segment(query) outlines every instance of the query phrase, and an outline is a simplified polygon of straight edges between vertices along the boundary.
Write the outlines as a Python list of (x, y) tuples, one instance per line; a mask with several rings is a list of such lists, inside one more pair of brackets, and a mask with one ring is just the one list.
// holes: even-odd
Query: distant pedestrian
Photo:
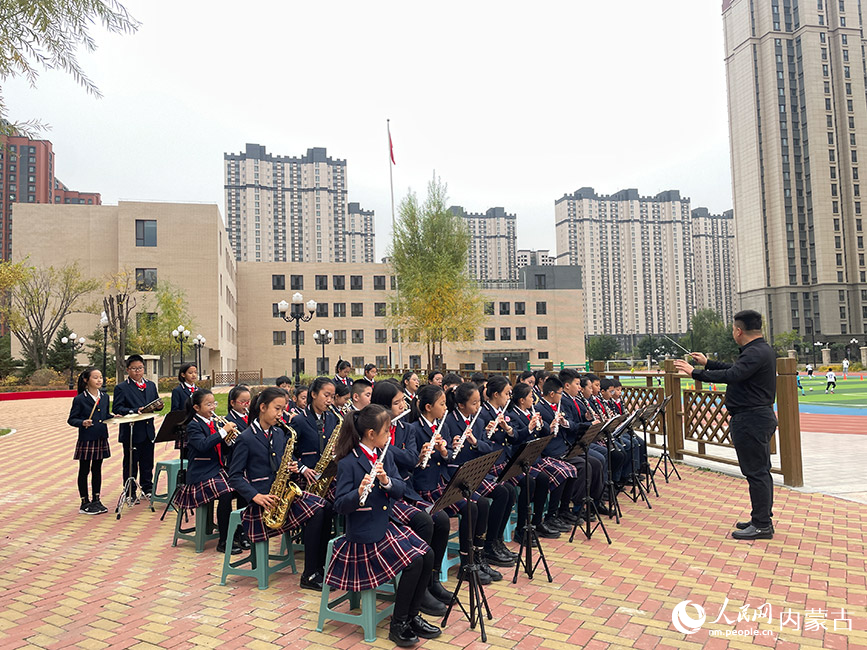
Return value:
[(829, 393), (833, 394), (836, 386), (836, 376), (833, 369), (829, 369), (825, 376), (827, 381), (826, 385), (825, 394)]
[(806, 366), (807, 377), (812, 378), (813, 376), (814, 369), (812, 364), (808, 363)]
[(848, 378), (848, 371), (850, 364), (848, 358), (844, 358), (842, 362), (842, 366), (843, 378), (844, 380)]
[(796, 379), (797, 383), (797, 387), (801, 392), (802, 396), (806, 394), (802, 384), (800, 375), (797, 375)]

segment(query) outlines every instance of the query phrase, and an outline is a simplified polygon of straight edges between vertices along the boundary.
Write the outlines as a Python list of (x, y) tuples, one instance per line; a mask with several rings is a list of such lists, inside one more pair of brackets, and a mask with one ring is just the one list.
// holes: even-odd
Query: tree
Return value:
[(78, 366), (74, 354), (70, 345), (62, 343), (62, 337), (71, 338), (72, 331), (64, 320), (58, 331), (51, 346), (47, 352), (45, 365), (64, 375), (72, 367), (77, 368)]
[(799, 333), (795, 330), (790, 330), (777, 334), (774, 338), (774, 348), (779, 356), (787, 356), (788, 350), (799, 350), (803, 345), (803, 341)]
[[(178, 324), (184, 324), (189, 330), (195, 326), (187, 307), (186, 297), (183, 290), (167, 282), (157, 283), (156, 288), (145, 296), (142, 306), (137, 316), (137, 322), (129, 343), (143, 353), (169, 356), (178, 351), (178, 343), (171, 335), (171, 331), (177, 328)], [(193, 358), (189, 340), (184, 347), (191, 352), (189, 358)]]
[(35, 370), (45, 366), (49, 343), (53, 341), (58, 330), (69, 314), (87, 311), (83, 303), (84, 296), (98, 288), (99, 281), (83, 278), (77, 262), (58, 268), (29, 268), (9, 291), (9, 301), (3, 307), (10, 330), (22, 346), (23, 355), (32, 361)]
[(426, 345), (428, 368), (432, 366), (438, 343), (441, 356), (444, 341), (473, 340), (484, 319), (482, 294), (467, 272), (467, 259), (471, 239), (465, 221), (447, 208), (447, 187), (437, 178), (428, 184), (426, 201), (420, 205), (414, 192), (409, 192), (399, 206), (400, 217), (395, 227), (390, 253), (392, 268), (398, 281), (398, 291), (392, 300), (392, 308), (389, 323), (410, 340), (417, 338)]
[[(80, 47), (89, 53), (97, 49), (89, 30), (98, 22), (110, 33), (130, 33), (136, 31), (139, 24), (117, 0), (2, 0), (0, 4), (0, 82), (12, 77), (23, 76), (35, 87), (40, 69), (63, 70), (68, 73), (89, 93), (97, 97), (101, 96), (99, 89), (86, 75), (77, 60), (76, 54)], [(30, 137), (46, 127), (35, 119), (14, 125), (5, 120), (7, 112), (4, 100), (0, 95), (0, 135), (20, 134)]]
[(136, 290), (135, 272), (128, 269), (124, 269), (114, 275), (110, 276), (105, 283), (106, 295), (103, 299), (103, 308), (109, 321), (108, 334), (114, 350), (114, 356), (117, 361), (115, 368), (116, 381), (120, 383), (123, 365), (126, 358), (131, 315), (137, 304), (137, 300), (134, 294)]
[[(103, 347), (104, 331), (102, 327), (97, 327), (88, 338), (88, 342), (86, 346), (89, 365), (102, 370), (103, 362)], [(107, 381), (109, 377), (116, 375), (116, 362), (113, 354), (110, 350), (106, 349), (106, 370), (104, 380)]]
[(614, 336), (603, 334), (604, 335), (593, 336), (588, 339), (586, 346), (586, 355), (589, 361), (606, 361), (612, 359), (620, 350), (620, 345), (618, 341)]
[(11, 336), (9, 333), (0, 336), (0, 378), (5, 378), (20, 367), (20, 362), (12, 357), (11, 352)]

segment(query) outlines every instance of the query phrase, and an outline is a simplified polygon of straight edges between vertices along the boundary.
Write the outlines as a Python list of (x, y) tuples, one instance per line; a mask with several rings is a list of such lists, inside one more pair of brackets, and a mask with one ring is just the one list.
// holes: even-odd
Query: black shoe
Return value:
[(436, 638), (440, 636), (442, 632), (440, 628), (429, 623), (423, 619), (419, 614), (410, 619), (409, 624), (411, 629), (419, 638), (430, 639)]
[(731, 535), (733, 539), (744, 540), (749, 540), (772, 539), (774, 531), (772, 527), (762, 528), (757, 528), (751, 524), (744, 528), (746, 529), (733, 531)]
[(577, 522), (578, 518), (575, 514), (567, 511), (561, 511), (556, 514), (558, 519), (564, 521), (568, 524), (573, 525)]
[(560, 537), (560, 531), (548, 525), (547, 522), (543, 521), (535, 526), (536, 534), (540, 537), (550, 539), (556, 539)]
[[(745, 522), (736, 522), (736, 530), (744, 530), (752, 525), (750, 521)], [(773, 525), (770, 525), (769, 527), (772, 534), (775, 532)]]
[[(242, 548), (233, 542), (231, 550), (231, 555), (236, 555), (242, 553)], [(227, 546), (225, 542), (220, 543), (218, 542), (216, 549), (217, 552), (223, 554), (226, 552), (226, 548)]]
[(492, 581), (500, 581), (503, 577), (501, 573), (495, 569), (492, 568), (485, 560), (481, 558), (477, 558), (478, 563), (480, 571), (480, 575), (483, 573), (488, 575)]
[[(484, 571), (480, 568), (477, 572), (478, 578), (478, 582), (482, 585), (487, 585), (491, 584), (492, 580), (491, 576)], [(469, 573), (465, 567), (461, 567), (461, 570), (465, 572), (464, 578), (466, 581), (469, 577)]]
[(108, 512), (108, 510), (101, 502), (98, 498), (90, 504), (92, 508), (96, 509), (98, 514), (103, 514)]
[(517, 560), (518, 554), (514, 552), (506, 546), (504, 540), (497, 540), (495, 543), (495, 547), (503, 554)]
[(601, 515), (608, 516), (613, 516), (612, 508), (610, 509), (602, 503), (598, 503), (600, 504), (596, 504), (596, 508), (597, 512)]
[(445, 589), (438, 578), (438, 571), (434, 569), (435, 577), (430, 582), (428, 590), (435, 598), (446, 605), (451, 603), (453, 594)]
[(389, 640), (399, 647), (410, 647), (416, 645), (419, 641), (409, 622), (405, 620), (401, 621), (392, 618), (389, 628)]
[(88, 508), (90, 507), (91, 503), (91, 502), (85, 500), (81, 500), (80, 507), (78, 513), (81, 514), (95, 514), (93, 513), (88, 512)]
[(308, 576), (301, 575), (300, 586), (303, 589), (307, 589), (322, 592), (323, 578), (318, 572)]
[(555, 516), (549, 516), (545, 521), (549, 528), (556, 530), (560, 532), (567, 532), (571, 530), (573, 526), (569, 524)]
[(444, 616), (447, 610), (447, 606), (429, 592), (429, 590), (425, 590), (420, 603), (419, 608), (422, 612), (431, 616), (438, 617)]
[(501, 567), (512, 567), (515, 563), (515, 559), (509, 556), (502, 554), (494, 545), (486, 547), (483, 554), (484, 559), (488, 564)]
[(243, 550), (249, 550), (252, 545), (244, 532), (240, 531), (234, 535), (234, 545), (238, 546)]

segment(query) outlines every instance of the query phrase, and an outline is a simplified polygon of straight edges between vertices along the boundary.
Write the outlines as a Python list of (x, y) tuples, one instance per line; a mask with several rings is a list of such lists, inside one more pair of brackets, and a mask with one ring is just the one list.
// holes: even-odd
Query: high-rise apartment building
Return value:
[(14, 203), (55, 204), (72, 204), (99, 205), (101, 201), (100, 194), (79, 192), (70, 190), (55, 177), (55, 160), (52, 142), (45, 140), (38, 140), (20, 136), (0, 136), (0, 258), (6, 260), (10, 258), (12, 245), (12, 212)]
[(700, 207), (692, 210), (692, 255), (695, 309), (712, 309), (718, 312), (725, 323), (730, 323), (734, 315), (734, 296), (736, 281), (734, 270), (734, 227), (732, 210), (717, 215), (711, 214), (707, 208)]
[(471, 242), (468, 259), (468, 269), (470, 277), (490, 285), (495, 283), (516, 282), (518, 278), (516, 262), (516, 215), (507, 213), (502, 207), (492, 207), (484, 213), (468, 213), (460, 206), (453, 206), (449, 208), (452, 213), (465, 219), (471, 235)]
[(600, 196), (592, 188), (584, 187), (555, 201), (555, 214), (557, 249), (556, 264), (579, 265), (583, 268), (584, 310), (587, 335), (610, 334), (628, 335), (652, 333), (681, 333), (687, 331), (694, 308), (694, 288), (690, 201), (675, 190), (663, 192), (653, 197), (641, 196), (636, 189), (623, 190), (612, 195)]
[(529, 249), (518, 249), (516, 255), (516, 265), (519, 269), (523, 267), (532, 265), (541, 266), (553, 266), (555, 263), (555, 258), (550, 255), (550, 250), (546, 249), (533, 250)]
[(245, 152), (237, 154), (224, 154), (224, 182), (228, 231), (237, 260), (269, 262), (333, 262), (372, 263), (374, 259), (374, 227), (373, 212), (362, 210), (357, 203), (348, 203), (347, 174), (347, 161), (328, 157), (325, 148), (308, 149), (306, 155), (295, 157), (268, 154), (264, 146), (247, 143)]
[(867, 157), (867, 110), (862, 12), (857, 0), (726, 0), (723, 5), (730, 132), (739, 305), (763, 312), (769, 336), (792, 329), (847, 340), (851, 334), (867, 332), (867, 270), (859, 166)]

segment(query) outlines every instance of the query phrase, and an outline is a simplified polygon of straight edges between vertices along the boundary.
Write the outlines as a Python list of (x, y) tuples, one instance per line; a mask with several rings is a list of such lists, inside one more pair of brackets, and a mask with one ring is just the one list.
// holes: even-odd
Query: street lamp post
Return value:
[(294, 379), (296, 387), (299, 383), (300, 379), (300, 326), (301, 322), (309, 322), (315, 314), (317, 303), (311, 299), (306, 304), (306, 313), (301, 307), (304, 303), (302, 293), (295, 293), (292, 297), (292, 306), (299, 306), (294, 310), (290, 310), (290, 305), (284, 299), (278, 303), (278, 311), (283, 320), (288, 323), (294, 321), (295, 323), (295, 368)]
[(72, 390), (74, 387), (74, 374), (76, 362), (76, 356), (77, 352), (84, 348), (85, 337), (76, 338), (76, 334), (72, 332), (69, 337), (62, 337), (61, 342), (62, 344), (70, 347), (71, 356), (70, 367), (69, 389)]
[(321, 368), (322, 374), (328, 374), (328, 369), (326, 363), (325, 348), (326, 344), (331, 343), (333, 339), (333, 333), (325, 329), (321, 329), (313, 332), (314, 340), (322, 345), (322, 349)]
[(857, 338), (852, 338), (849, 343), (850, 344), (846, 346), (846, 358), (849, 359), (851, 355), (850, 350), (850, 345), (855, 345), (857, 346), (859, 342)]
[(204, 372), (202, 368), (201, 359), (202, 361), (202, 349), (204, 348), (206, 340), (201, 334), (198, 334), (193, 340), (192, 344), (195, 350), (196, 358), (196, 363), (199, 373), (199, 377), (203, 376)]
[(816, 360), (815, 355), (816, 344), (814, 336), (814, 329), (813, 322), (812, 318), (805, 318), (805, 323), (809, 322), (811, 340), (812, 354), (812, 364), (815, 368), (816, 364)]
[(821, 348), (823, 344), (821, 341), (815, 341), (813, 344), (813, 363), (814, 369), (816, 366), (816, 356), (815, 356), (817, 348)]
[(104, 331), (103, 354), (102, 373), (104, 382), (106, 379), (107, 357), (107, 333), (109, 325), (109, 320), (105, 311), (103, 311), (99, 323)]
[(178, 341), (180, 350), (180, 362), (182, 366), (184, 360), (183, 353), (184, 341), (189, 339), (191, 335), (190, 331), (186, 329), (183, 325), (179, 325), (175, 330), (173, 330), (171, 334), (174, 340)]

